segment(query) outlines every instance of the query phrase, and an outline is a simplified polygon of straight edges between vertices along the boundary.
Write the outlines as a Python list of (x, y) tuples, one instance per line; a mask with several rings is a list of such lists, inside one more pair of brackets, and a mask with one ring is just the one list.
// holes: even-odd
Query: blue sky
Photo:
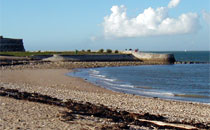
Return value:
[[(91, 0), (87, 1), (81, 0), (74, 1), (66, 0), (0, 0), (0, 34), (5, 37), (20, 38), (24, 38), (24, 44), (26, 49), (31, 51), (36, 50), (64, 50), (87, 49), (96, 50), (102, 48), (106, 49), (107, 48), (123, 50), (127, 48), (138, 48), (141, 50), (146, 51), (150, 50), (155, 51), (194, 50), (210, 50), (209, 28), (210, 2), (209, 0), (181, 0), (173, 7), (169, 7), (168, 5), (171, 0)], [(165, 10), (160, 13), (168, 13), (162, 19), (157, 22), (157, 18), (149, 12), (158, 13), (156, 9), (164, 6)], [(185, 13), (188, 20), (184, 21), (178, 18)], [(136, 17), (140, 14), (144, 14), (144, 16), (139, 19)], [(169, 18), (171, 22), (161, 25)], [(123, 13), (126, 13), (126, 17), (121, 18)], [(150, 7), (151, 7), (150, 11), (143, 12)], [(204, 19), (204, 13), (205, 13), (208, 18)], [(146, 23), (140, 23), (145, 20), (146, 18)], [(193, 15), (188, 15), (188, 13), (193, 13)]]

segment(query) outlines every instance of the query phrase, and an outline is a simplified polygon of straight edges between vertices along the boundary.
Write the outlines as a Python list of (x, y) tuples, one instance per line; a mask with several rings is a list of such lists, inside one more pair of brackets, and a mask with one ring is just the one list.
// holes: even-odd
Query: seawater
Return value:
[(153, 52), (156, 53), (169, 53), (174, 54), (176, 60), (179, 61), (187, 61), (202, 62), (210, 62), (210, 51), (164, 51), (162, 52)]
[[(173, 65), (145, 65), (137, 66), (115, 67), (94, 68), (88, 69), (78, 69), (74, 72), (67, 74), (73, 76), (80, 77), (100, 86), (114, 91), (132, 94), (152, 97), (156, 97), (165, 99), (169, 99), (187, 101), (206, 103), (210, 104), (210, 64), (177, 64)], [(207, 62), (208, 60), (209, 52), (204, 56), (199, 52), (202, 55), (196, 54), (198, 55), (191, 55), (190, 59), (194, 58), (196, 60), (190, 60), (193, 61), (198, 61)], [(189, 58), (185, 57), (185, 51), (183, 55), (179, 57), (186, 60), (186, 61), (190, 61)], [(200, 59), (197, 57), (206, 57)]]

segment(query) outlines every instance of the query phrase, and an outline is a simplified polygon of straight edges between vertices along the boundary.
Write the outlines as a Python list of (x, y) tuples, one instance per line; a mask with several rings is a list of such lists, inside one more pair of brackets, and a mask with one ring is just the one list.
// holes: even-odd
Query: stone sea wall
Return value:
[(54, 55), (51, 57), (45, 58), (42, 60), (47, 61), (138, 61), (154, 63), (163, 64), (173, 64), (175, 61), (174, 55), (172, 54), (163, 54), (145, 53), (134, 52), (131, 54), (125, 54), (101, 55)]
[(42, 59), (45, 61), (140, 61), (132, 55), (130, 54), (125, 55), (125, 54), (111, 54), (107, 55), (54, 55), (51, 57)]
[(0, 52), (13, 51), (25, 51), (23, 44), (23, 40), (21, 39), (15, 39), (7, 38), (3, 38), (3, 36), (0, 36)]
[(132, 55), (137, 58), (143, 61), (155, 62), (168, 63), (173, 63), (175, 62), (175, 58), (173, 54), (162, 54), (150, 53), (136, 52), (132, 52)]

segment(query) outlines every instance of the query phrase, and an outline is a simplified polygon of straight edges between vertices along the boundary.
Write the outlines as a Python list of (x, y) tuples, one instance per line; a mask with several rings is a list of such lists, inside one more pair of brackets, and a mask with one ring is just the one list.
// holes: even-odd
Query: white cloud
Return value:
[[(116, 6), (112, 6), (111, 11), (112, 13), (108, 16), (104, 17), (103, 28), (104, 26), (104, 33), (106, 37), (134, 37), (147, 36), (160, 35), (181, 34), (196, 32), (199, 28), (199, 16), (195, 13), (189, 13), (180, 15), (177, 19), (169, 17), (168, 12), (170, 8), (166, 7), (160, 7), (156, 9), (154, 9), (150, 7), (144, 10), (144, 12), (133, 18), (129, 18), (126, 13), (126, 8), (124, 5), (118, 6), (114, 5)], [(178, 3), (176, 0), (172, 0), (169, 4), (171, 8), (172, 7), (175, 7)]]
[(205, 11), (202, 12), (203, 18), (208, 25), (210, 26), (210, 13), (209, 13)]
[(171, 0), (168, 5), (168, 8), (173, 8), (177, 6), (180, 2), (180, 0)]

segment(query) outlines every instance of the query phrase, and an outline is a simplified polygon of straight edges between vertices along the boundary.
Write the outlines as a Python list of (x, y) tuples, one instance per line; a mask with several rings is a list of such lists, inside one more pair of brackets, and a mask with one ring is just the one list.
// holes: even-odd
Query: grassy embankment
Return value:
[(0, 52), (0, 55), (11, 56), (23, 57), (27, 56), (40, 55), (51, 55), (55, 54), (66, 55), (87, 55), (102, 54), (116, 54), (119, 52), (115, 53), (117, 52), (98, 52), (82, 51), (59, 51), (61, 52), (57, 51), (59, 52), (53, 51), (47, 51), (45, 52)]

